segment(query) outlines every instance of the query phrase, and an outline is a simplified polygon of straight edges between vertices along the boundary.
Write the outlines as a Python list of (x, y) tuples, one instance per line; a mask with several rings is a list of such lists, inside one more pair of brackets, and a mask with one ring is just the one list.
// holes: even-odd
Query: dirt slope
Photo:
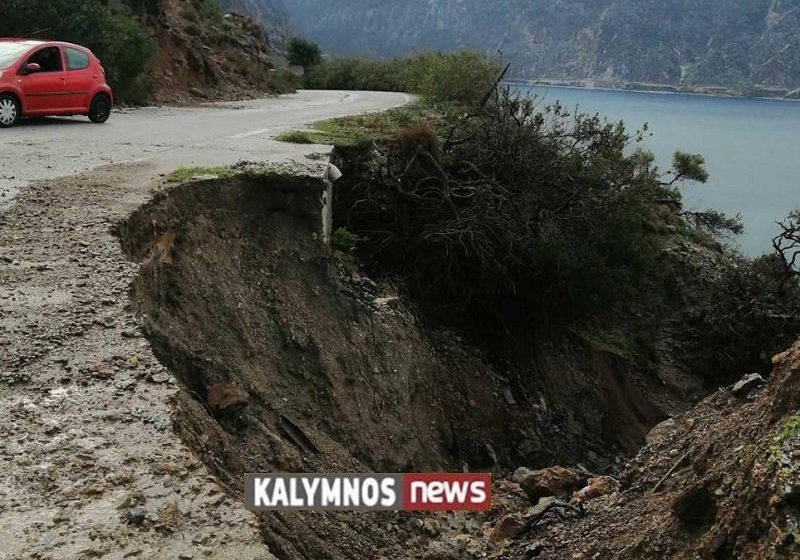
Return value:
[[(199, 181), (170, 189), (136, 212), (117, 229), (126, 251), (142, 268), (133, 288), (133, 304), (156, 355), (179, 379), (178, 424), (182, 437), (219, 476), (233, 496), (240, 497), (244, 472), (458, 471), (464, 468), (509, 474), (517, 465), (544, 466), (563, 461), (605, 470), (627, 452), (637, 449), (651, 426), (664, 418), (677, 401), (653, 398), (664, 390), (653, 379), (637, 374), (612, 350), (583, 341), (566, 341), (556, 346), (531, 348), (528, 379), (509, 378), (453, 333), (431, 330), (418, 323), (409, 302), (397, 297), (392, 285), (378, 285), (363, 274), (349, 257), (332, 253), (318, 238), (321, 183), (313, 179), (246, 174), (231, 181)], [(264, 538), (279, 559), (377, 558), (412, 558), (436, 552), (441, 537), (495, 522), (489, 517), (452, 516), (276, 514), (262, 516)], [(455, 527), (444, 534), (430, 524)]]
[[(665, 428), (629, 463), (620, 478), (621, 491), (585, 503), (585, 513), (561, 509), (561, 515), (547, 515), (503, 542), (499, 558), (586, 559), (593, 558), (631, 560), (646, 558), (694, 559), (790, 559), (800, 557), (798, 489), (800, 485), (800, 472), (797, 459), (800, 453), (800, 342), (774, 359), (775, 370), (766, 388), (756, 385), (750, 390), (734, 391), (732, 387), (720, 390)], [(520, 486), (512, 484), (500, 488), (501, 501), (517, 500), (512, 510), (523, 519), (531, 519), (531, 502), (519, 500)], [(494, 518), (492, 530), (499, 525), (500, 517)]]
[[(591, 511), (584, 519), (562, 526), (551, 526), (543, 531), (544, 538), (554, 544), (542, 558), (563, 558), (566, 551), (583, 554), (585, 558), (755, 558), (787, 559), (800, 557), (798, 491), (800, 480), (797, 458), (800, 454), (800, 345), (799, 341), (793, 348), (774, 358), (775, 370), (766, 388), (734, 395), (730, 389), (723, 389), (706, 399), (688, 414), (677, 419), (674, 426), (651, 445), (645, 447), (629, 465), (622, 478), (623, 492), (592, 506)], [(514, 558), (525, 558), (521, 548)]]
[(237, 99), (262, 96), (267, 92), (284, 93), (293, 89), (293, 85), (280, 78), (274, 69), (272, 48), (262, 25), (248, 17), (232, 14), (216, 14), (191, 2), (182, 0), (166, 0), (163, 6), (163, 17), (150, 22), (156, 43), (154, 66), (154, 99), (157, 103), (181, 101), (193, 98), (210, 99)]
[[(335, 258), (318, 238), (320, 182), (305, 178), (244, 177), (225, 184), (213, 181), (183, 185), (138, 211), (119, 231), (127, 251), (144, 265), (134, 288), (134, 303), (144, 319), (146, 333), (162, 362), (178, 375), (186, 389), (179, 400), (181, 433), (237, 495), (241, 493), (243, 472), (300, 471), (349, 471), (461, 470), (462, 465), (491, 468), (490, 443), (500, 447), (508, 438), (506, 425), (518, 423), (499, 395), (499, 383), (488, 365), (446, 333), (427, 335), (385, 287), (377, 286)], [(387, 535), (375, 519), (299, 514), (266, 516), (265, 537), (280, 558), (367, 558), (372, 547), (393, 547), (403, 540)], [(153, 222), (158, 223), (158, 238), (153, 237)]]

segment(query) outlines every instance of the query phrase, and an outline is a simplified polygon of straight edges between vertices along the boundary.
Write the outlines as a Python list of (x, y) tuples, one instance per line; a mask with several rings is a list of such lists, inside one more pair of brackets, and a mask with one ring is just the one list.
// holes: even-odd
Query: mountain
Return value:
[(581, 80), (595, 84), (622, 85), (636, 82), (690, 87), (715, 86), (741, 89), (772, 87), (790, 90), (800, 86), (800, 0), (492, 0), (294, 0), (287, 5), (295, 32), (319, 42), (328, 52), (390, 57), (421, 49), (444, 50), (467, 48), (494, 54), (501, 50), (518, 77)]

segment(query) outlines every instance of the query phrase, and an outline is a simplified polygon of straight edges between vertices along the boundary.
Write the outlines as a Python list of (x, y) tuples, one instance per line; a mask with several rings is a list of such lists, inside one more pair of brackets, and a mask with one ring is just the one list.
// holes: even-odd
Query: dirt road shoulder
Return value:
[(128, 308), (128, 287), (138, 267), (127, 260), (110, 228), (149, 198), (155, 175), (152, 167), (140, 164), (108, 167), (74, 177), (30, 185), (19, 196), (16, 205), (0, 217), (0, 505), (0, 558), (221, 558), (264, 559), (273, 558), (261, 541), (253, 516), (226, 496), (205, 467), (182, 443), (172, 429), (171, 402), (177, 390), (169, 372), (157, 362)]

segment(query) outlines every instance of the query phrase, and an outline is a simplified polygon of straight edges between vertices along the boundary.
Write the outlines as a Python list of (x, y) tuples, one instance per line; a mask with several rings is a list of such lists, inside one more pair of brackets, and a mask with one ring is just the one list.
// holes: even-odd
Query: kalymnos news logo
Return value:
[(417, 511), (488, 511), (491, 504), (491, 475), (484, 473), (465, 473), (453, 474), (437, 473), (375, 474), (315, 474), (300, 473), (296, 474), (245, 474), (245, 497), (247, 507), (254, 510), (394, 510)]

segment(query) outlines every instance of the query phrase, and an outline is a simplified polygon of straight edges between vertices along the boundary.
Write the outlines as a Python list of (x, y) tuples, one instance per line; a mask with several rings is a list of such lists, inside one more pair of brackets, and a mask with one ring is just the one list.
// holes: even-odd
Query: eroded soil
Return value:
[[(348, 256), (332, 251), (318, 238), (321, 183), (313, 178), (253, 176), (185, 183), (160, 194), (116, 228), (127, 254), (142, 265), (132, 291), (133, 306), (158, 359), (175, 374), (182, 389), (177, 396), (177, 430), (235, 497), (241, 497), (243, 472), (492, 471), (501, 479), (519, 465), (546, 466), (558, 461), (585, 462), (593, 468), (617, 470), (620, 455), (637, 448), (650, 426), (663, 417), (649, 379), (629, 375), (611, 352), (564, 347), (541, 349), (531, 366), (536, 372), (527, 383), (512, 381), (455, 333), (423, 327), (412, 307), (390, 284), (375, 284)], [(444, 515), (282, 513), (261, 515), (263, 538), (280, 559), (443, 558), (479, 558), (504, 554), (505, 547), (491, 537), (511, 497), (504, 481), (497, 484), (498, 506), (486, 516)]]

